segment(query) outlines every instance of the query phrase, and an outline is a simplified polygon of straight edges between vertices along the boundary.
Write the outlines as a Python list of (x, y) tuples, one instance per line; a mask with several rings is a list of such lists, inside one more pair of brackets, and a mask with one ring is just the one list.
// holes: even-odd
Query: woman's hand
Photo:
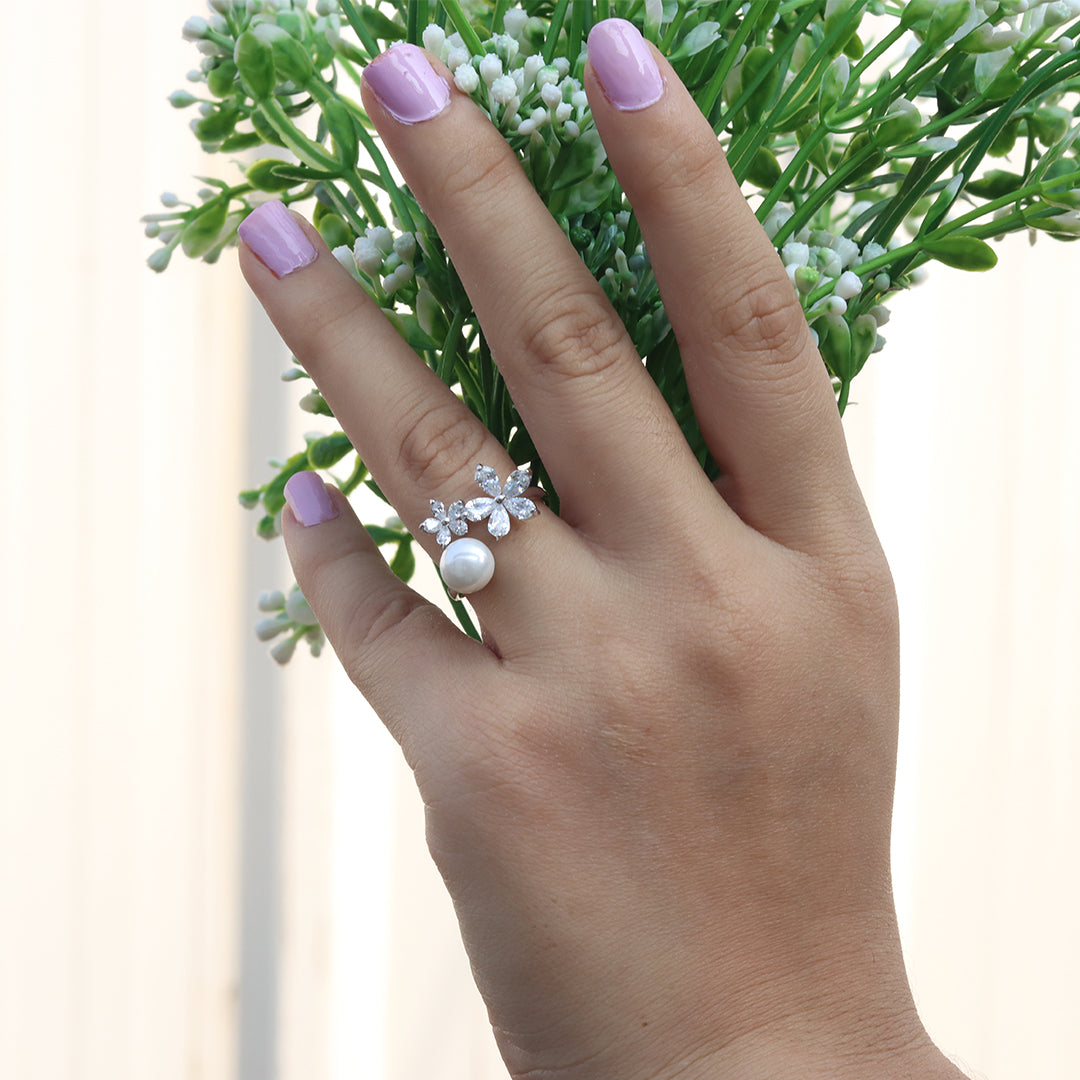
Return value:
[[(516, 523), (497, 546), (495, 579), (472, 597), (485, 642), (471, 640), (393, 576), (342, 496), (308, 473), (292, 479), (282, 528), (298, 581), (346, 669), (404, 749), (427, 808), (429, 846), (453, 897), (468, 952), (506, 1063), (515, 1077), (614, 1080), (959, 1076), (926, 1038), (907, 989), (890, 888), (889, 836), (898, 697), (897, 620), (892, 582), (848, 460), (832, 389), (784, 270), (729, 172), (714, 134), (666, 62), (627, 23), (614, 19), (594, 27), (585, 84), (598, 130), (637, 216), (681, 351), (699, 423), (724, 479), (707, 480), (605, 296), (531, 187), (503, 138), (429, 55), (397, 45), (365, 70), (365, 106), (413, 192), (437, 226), (561, 500), (561, 510)], [(244, 223), (241, 265), (252, 287), (406, 524), (428, 517), (430, 501), (472, 498), (478, 462), (506, 477), (516, 463), (405, 343), (307, 225), (272, 203)], [(419, 532), (416, 540), (437, 557), (435, 538)]]

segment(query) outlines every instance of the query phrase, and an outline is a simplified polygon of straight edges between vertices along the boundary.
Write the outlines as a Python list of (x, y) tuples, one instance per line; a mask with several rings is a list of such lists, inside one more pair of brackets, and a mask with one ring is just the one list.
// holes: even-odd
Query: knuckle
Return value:
[(769, 267), (747, 275), (742, 285), (723, 299), (717, 306), (717, 329), (721, 344), (782, 367), (790, 365), (802, 356), (809, 339), (805, 319), (796, 301), (791, 284), (786, 278), (773, 273)]
[(379, 595), (370, 596), (348, 613), (344, 621), (343, 644), (343, 663), (353, 683), (362, 688), (368, 684), (372, 673), (379, 665), (380, 655), (393, 647), (393, 640), (398, 634), (406, 633), (414, 620), (422, 615), (428, 604), (411, 590), (404, 590), (395, 586)]
[(397, 467), (400, 475), (422, 492), (438, 492), (463, 471), (474, 467), (487, 441), (486, 432), (455, 398), (433, 402), (425, 398), (417, 400), (403, 410)]
[(447, 163), (439, 179), (439, 199), (452, 204), (465, 197), (474, 202), (479, 200), (485, 205), (492, 200), (501, 201), (509, 180), (515, 171), (521, 171), (517, 161), (504, 152), (505, 144), (494, 148), (486, 146), (475, 153), (456, 155), (453, 160)]
[(586, 378), (608, 375), (626, 360), (628, 345), (624, 330), (609, 311), (591, 295), (583, 293), (576, 282), (552, 286), (533, 306), (536, 315), (524, 338), (523, 347), (525, 354), (537, 369), (564, 378)]

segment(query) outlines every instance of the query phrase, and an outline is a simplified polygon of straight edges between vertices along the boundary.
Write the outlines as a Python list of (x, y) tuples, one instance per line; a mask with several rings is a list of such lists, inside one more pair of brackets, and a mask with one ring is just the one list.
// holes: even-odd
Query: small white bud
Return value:
[(356, 262), (353, 255), (352, 250), (348, 245), (341, 245), (332, 249), (332, 253), (335, 258), (350, 274), (355, 274), (356, 268)]
[(869, 310), (869, 314), (872, 316), (879, 327), (886, 325), (890, 317), (890, 310), (884, 305), (873, 305)]
[(828, 298), (826, 305), (829, 314), (836, 316), (841, 316), (845, 314), (847, 309), (847, 305), (846, 300), (838, 296), (834, 295)]
[(503, 22), (505, 33), (516, 39), (520, 37), (525, 28), (528, 18), (528, 13), (518, 8), (514, 8), (505, 13)]
[(858, 274), (848, 269), (839, 278), (834, 287), (834, 295), (846, 300), (857, 296), (862, 290), (862, 282)]
[(821, 248), (818, 252), (819, 267), (826, 276), (831, 277), (838, 277), (842, 273), (844, 268), (837, 252), (830, 248)]
[(302, 410), (313, 414), (317, 414), (321, 412), (323, 401), (321, 394), (317, 391), (312, 391), (300, 398), (299, 405)]
[(291, 636), (280, 641), (270, 650), (270, 655), (277, 663), (283, 665), (289, 661), (295, 651), (296, 644), (296, 640)]
[(539, 107), (532, 111), (530, 118), (536, 127), (540, 127), (547, 123), (549, 119), (549, 115), (546, 109)]
[[(281, 381), (286, 382), (296, 381), (306, 376), (306, 373), (300, 367), (292, 367), (283, 372), (280, 377)], [(355, 263), (352, 268), (355, 269)]]
[(480, 77), (471, 63), (463, 63), (454, 70), (454, 81), (459, 90), (467, 94), (473, 94), (480, 85)]
[(810, 254), (808, 245), (795, 241), (789, 241), (782, 247), (782, 260), (785, 265), (798, 267), (808, 265)]
[(571, 97), (571, 103), (576, 109), (583, 110), (588, 108), (588, 95), (582, 90), (574, 92)]
[(850, 238), (841, 236), (835, 242), (834, 249), (839, 256), (843, 267), (845, 268), (853, 265), (859, 256), (859, 248), (856, 242)]
[(570, 67), (570, 62), (568, 58), (562, 56), (558, 56), (552, 61), (558, 73), (559, 79), (563, 78), (569, 73)]
[(389, 229), (384, 226), (371, 226), (366, 231), (366, 237), (380, 250), (388, 256), (393, 250), (393, 236)]
[(203, 39), (209, 31), (210, 27), (206, 19), (198, 16), (191, 16), (184, 24), (182, 28), (182, 36), (185, 40), (192, 41), (197, 41)]
[(518, 87), (513, 77), (506, 75), (500, 75), (490, 84), (489, 95), (491, 100), (496, 103), (506, 105), (518, 96)]
[(445, 59), (446, 66), (452, 71), (457, 72), (460, 67), (470, 63), (470, 55), (468, 50), (462, 46), (455, 46), (450, 49)]
[(402, 263), (383, 279), (383, 287), (387, 295), (391, 295), (413, 278), (413, 268), (407, 264)]
[(284, 613), (292, 622), (302, 626), (315, 625), (317, 621), (311, 608), (301, 592), (298, 588), (293, 588), (284, 603)]
[(404, 262), (411, 263), (414, 258), (416, 250), (416, 239), (414, 233), (410, 232), (404, 232), (394, 239), (393, 246), (393, 250)]
[(565, 135), (572, 139), (577, 139), (581, 134), (579, 124), (572, 120), (569, 120), (565, 122), (563, 129)]
[(554, 108), (562, 102), (562, 94), (558, 85), (551, 83), (546, 83), (542, 86), (540, 95), (545, 105), (549, 110)]
[(924, 266), (920, 266), (911, 271), (910, 276), (912, 284), (915, 285), (922, 284), (926, 279), (928, 275), (928, 271)]
[[(524, 135), (530, 135), (536, 130), (536, 126), (531, 118), (526, 118), (519, 123), (515, 130), (517, 134)], [(565, 126), (569, 128), (569, 124)]]
[(479, 74), (486, 84), (490, 87), (495, 80), (503, 74), (502, 63), (498, 56), (492, 53), (486, 53), (480, 61), (479, 68)]
[(527, 57), (523, 66), (523, 73), (526, 84), (530, 86), (534, 84), (539, 73), (545, 67), (545, 62), (543, 56), (539, 54), (534, 54)]
[(446, 40), (444, 29), (436, 24), (429, 24), (424, 30), (422, 34), (422, 40), (425, 49), (437, 56), (440, 56)]
[(1057, 40), (1057, 44), (1058, 50), (1062, 53), (1066, 53), (1072, 51), (1075, 46), (1075, 39), (1062, 35)]
[(167, 267), (171, 258), (173, 248), (161, 247), (156, 250), (148, 257), (147, 262), (149, 268), (158, 273), (164, 271)]
[(536, 75), (535, 84), (541, 90), (545, 85), (558, 83), (560, 78), (557, 68), (551, 63), (540, 68)]
[(890, 277), (886, 272), (882, 271), (875, 276), (873, 283), (875, 290), (879, 292), (886, 292), (891, 286), (891, 281)]
[(383, 260), (383, 253), (368, 236), (362, 236), (357, 239), (353, 249), (353, 253), (356, 265), (367, 274), (373, 277), (381, 272)]
[(779, 230), (793, 215), (793, 211), (785, 207), (775, 207), (769, 214), (766, 219), (763, 226), (768, 236), (772, 239)]
[(258, 620), (255, 625), (255, 632), (257, 637), (261, 642), (270, 640), (286, 630), (290, 628), (290, 621), (288, 616), (283, 612), (274, 616)]
[(555, 118), (560, 123), (564, 123), (572, 117), (573, 113), (573, 106), (567, 102), (563, 102), (558, 105), (555, 110)]
[(862, 249), (860, 262), (855, 265), (861, 265), (861, 263), (870, 261), (885, 254), (886, 250), (883, 246), (875, 242), (868, 242)]

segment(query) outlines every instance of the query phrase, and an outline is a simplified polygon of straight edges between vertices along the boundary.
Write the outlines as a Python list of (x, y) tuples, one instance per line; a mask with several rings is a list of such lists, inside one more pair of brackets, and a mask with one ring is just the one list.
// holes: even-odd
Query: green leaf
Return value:
[(395, 554), (390, 563), (390, 568), (399, 579), (406, 583), (412, 578), (416, 568), (416, 559), (411, 540), (409, 537), (401, 541)]
[(218, 241), (226, 220), (228, 208), (228, 200), (224, 198), (215, 198), (185, 225), (181, 234), (181, 244), (185, 254), (192, 258), (198, 258), (213, 248)]
[(272, 193), (285, 191), (297, 185), (298, 181), (292, 178), (278, 174), (275, 170), (277, 166), (287, 164), (279, 159), (273, 158), (262, 158), (251, 164), (245, 171), (245, 177), (252, 186), (259, 190)]
[(291, 35), (284, 34), (273, 37), (271, 45), (275, 70), (282, 81), (289, 81), (299, 87), (305, 86), (311, 79), (314, 73), (312, 58), (305, 47)]
[(720, 39), (720, 23), (711, 21), (697, 23), (668, 56), (669, 61), (674, 63), (686, 59), (699, 53), (707, 48)]
[(764, 73), (762, 81), (746, 101), (745, 111), (747, 119), (754, 123), (758, 122), (766, 109), (774, 90), (779, 74), (775, 56), (769, 48), (764, 46), (758, 46), (748, 51), (743, 60), (741, 70), (741, 87), (744, 92)]
[(245, 31), (237, 39), (234, 55), (234, 59), (243, 85), (250, 96), (257, 102), (269, 97), (276, 87), (276, 80), (273, 51), (270, 45), (251, 31)]
[(351, 168), (356, 164), (359, 153), (359, 142), (353, 116), (347, 107), (337, 98), (330, 98), (322, 104), (322, 111), (328, 130), (336, 145), (338, 159), (344, 167)]
[(997, 264), (997, 256), (989, 244), (977, 237), (950, 235), (937, 240), (929, 241), (924, 244), (924, 250), (933, 257), (946, 265), (959, 269), (971, 271), (987, 271)]
[(983, 176), (969, 182), (965, 186), (965, 191), (979, 198), (996, 199), (1008, 194), (1022, 186), (1024, 182), (1023, 177), (1011, 171), (994, 169), (989, 171)]
[(329, 435), (315, 439), (307, 448), (307, 456), (309, 464), (312, 469), (328, 469), (339, 461), (353, 449), (351, 442), (345, 432), (336, 432)]
[(755, 155), (746, 174), (746, 178), (758, 187), (769, 191), (779, 180), (782, 174), (781, 166), (775, 154), (767, 147), (761, 147)]
[(377, 546), (382, 546), (391, 543), (399, 543), (402, 541), (403, 533), (401, 529), (393, 529), (383, 526), (369, 524), (363, 526)]
[(402, 24), (393, 20), (376, 7), (360, 6), (357, 12), (359, 18), (367, 32), (375, 39), (390, 42), (404, 40), (406, 36), (406, 29)]

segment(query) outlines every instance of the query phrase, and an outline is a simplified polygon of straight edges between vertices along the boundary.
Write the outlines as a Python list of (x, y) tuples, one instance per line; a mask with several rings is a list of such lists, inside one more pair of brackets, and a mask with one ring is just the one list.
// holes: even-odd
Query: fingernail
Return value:
[(254, 253), (279, 279), (313, 262), (318, 254), (304, 232), (282, 202), (275, 200), (263, 203), (244, 219), (238, 228), (240, 238)]
[(607, 97), (614, 106), (623, 111), (636, 111), (655, 103), (662, 96), (664, 85), (659, 70), (644, 38), (630, 22), (619, 18), (611, 18), (595, 24), (588, 38), (588, 57)]
[(285, 484), (284, 495), (289, 508), (300, 523), (305, 526), (313, 526), (333, 519), (338, 516), (338, 510), (332, 501), (325, 485), (317, 473), (310, 471), (303, 471), (293, 474)]
[(369, 64), (363, 71), (363, 78), (389, 113), (400, 122), (411, 124), (430, 119), (442, 112), (451, 99), (447, 83), (435, 72), (424, 52), (413, 44), (401, 43), (390, 48)]

